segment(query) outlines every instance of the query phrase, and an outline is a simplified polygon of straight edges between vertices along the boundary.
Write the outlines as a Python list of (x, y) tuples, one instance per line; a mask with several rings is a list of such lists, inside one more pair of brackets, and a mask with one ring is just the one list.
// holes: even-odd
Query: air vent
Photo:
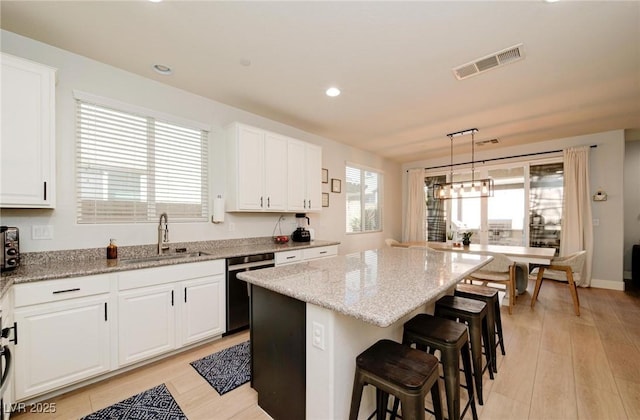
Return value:
[(481, 146), (487, 145), (490, 144), (498, 144), (499, 142), (497, 138), (494, 138), (494, 139), (479, 141), (475, 143), (476, 145)]
[(454, 74), (458, 80), (461, 80), (504, 65), (520, 60), (524, 58), (524, 53), (523, 44), (519, 44), (517, 45), (486, 56), (457, 67), (453, 69)]

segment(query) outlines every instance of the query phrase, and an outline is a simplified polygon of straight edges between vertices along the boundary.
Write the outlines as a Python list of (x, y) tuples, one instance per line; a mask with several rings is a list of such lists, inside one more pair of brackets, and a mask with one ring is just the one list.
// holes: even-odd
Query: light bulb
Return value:
[(488, 194), (488, 186), (486, 181), (485, 180), (482, 184), (482, 194)]

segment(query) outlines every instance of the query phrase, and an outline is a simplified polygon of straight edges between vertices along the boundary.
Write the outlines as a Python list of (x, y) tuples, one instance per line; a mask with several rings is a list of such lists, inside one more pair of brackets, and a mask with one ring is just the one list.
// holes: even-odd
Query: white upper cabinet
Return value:
[(321, 211), (321, 171), (322, 151), (321, 147), (301, 141), (290, 139), (288, 143), (288, 168), (290, 176), (288, 187), (288, 210), (299, 212), (317, 211)]
[(269, 212), (300, 212), (321, 210), (321, 171), (322, 151), (321, 147), (257, 128), (235, 122), (228, 129), (227, 149), (228, 153), (228, 167), (226, 211)]
[(0, 56), (1, 62), (2, 100), (0, 148), (0, 207), (9, 208), (54, 208), (55, 201), (55, 69), (3, 53)]
[(287, 167), (286, 162), (287, 142), (286, 138), (260, 129), (236, 123), (231, 126), (228, 131), (228, 176), (227, 211), (284, 211), (286, 204)]

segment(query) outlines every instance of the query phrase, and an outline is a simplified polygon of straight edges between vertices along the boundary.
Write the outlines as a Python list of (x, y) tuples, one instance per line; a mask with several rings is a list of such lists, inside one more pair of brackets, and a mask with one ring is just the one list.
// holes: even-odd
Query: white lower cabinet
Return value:
[(224, 275), (219, 275), (181, 282), (182, 300), (181, 305), (181, 336), (180, 345), (188, 345), (206, 338), (225, 333), (225, 289)]
[(118, 300), (118, 365), (124, 366), (147, 359), (204, 339), (221, 335), (224, 331), (224, 274), (225, 266), (224, 259), (199, 263), (183, 264), (124, 272), (120, 274)]
[[(32, 293), (38, 284), (17, 285), (15, 291), (15, 318), (18, 328), (18, 340), (15, 346), (15, 397), (18, 401), (110, 371), (110, 354), (111, 296), (108, 292), (108, 276), (91, 276), (91, 278), (73, 279), (79, 286), (69, 287), (70, 280), (63, 280), (57, 286), (55, 281), (39, 282), (41, 287), (37, 293)], [(81, 285), (85, 281), (95, 282), (94, 287), (85, 290)], [(69, 298), (63, 298), (67, 293)]]
[[(15, 361), (14, 379), (15, 401), (23, 401), (82, 381), (180, 348), (224, 333), (225, 300), (224, 259), (107, 274), (19, 284), (12, 287), (13, 303), (18, 340), (14, 347)], [(3, 311), (9, 311), (3, 299)]]
[(295, 250), (285, 251), (275, 253), (275, 265), (280, 266), (285, 265), (329, 257), (338, 255), (337, 245), (329, 245), (331, 246), (326, 246), (307, 248)]
[(149, 358), (175, 349), (175, 293), (173, 284), (165, 284), (120, 292), (118, 298), (118, 311), (119, 315), (118, 328), (118, 365), (123, 366)]

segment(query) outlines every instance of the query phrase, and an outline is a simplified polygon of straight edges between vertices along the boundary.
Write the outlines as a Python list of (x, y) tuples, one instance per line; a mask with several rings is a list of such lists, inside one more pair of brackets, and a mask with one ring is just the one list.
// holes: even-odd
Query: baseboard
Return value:
[(624, 291), (625, 286), (623, 281), (602, 280), (600, 279), (591, 279), (591, 287), (598, 288), (607, 289), (611, 290)]

